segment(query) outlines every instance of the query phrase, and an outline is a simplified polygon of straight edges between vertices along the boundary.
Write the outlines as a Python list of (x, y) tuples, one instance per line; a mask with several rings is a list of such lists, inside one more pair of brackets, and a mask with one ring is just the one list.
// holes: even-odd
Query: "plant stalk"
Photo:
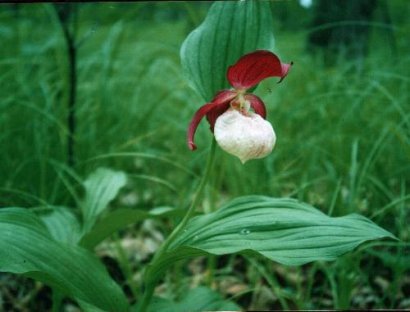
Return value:
[[(182, 220), (172, 232), (162, 245), (154, 257), (150, 264), (151, 267), (155, 267), (155, 264), (160, 260), (162, 256), (168, 249), (170, 245), (178, 236), (184, 229), (195, 211), (195, 209), (199, 203), (206, 185), (209, 179), (213, 166), (214, 159), (215, 157), (216, 143), (215, 139), (213, 139), (210, 152), (208, 156), (206, 167), (203, 175), (190, 206)], [(139, 312), (145, 312), (152, 297), (154, 292), (155, 286), (154, 284), (149, 284), (144, 292), (141, 304), (139, 307)]]

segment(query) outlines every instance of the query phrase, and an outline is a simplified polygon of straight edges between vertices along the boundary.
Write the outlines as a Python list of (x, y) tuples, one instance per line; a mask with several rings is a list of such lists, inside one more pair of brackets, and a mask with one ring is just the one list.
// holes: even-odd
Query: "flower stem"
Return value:
[[(196, 192), (193, 200), (187, 212), (182, 220), (168, 238), (165, 242), (158, 254), (156, 256), (159, 258), (168, 248), (171, 243), (185, 227), (187, 223), (192, 216), (200, 200), (201, 200), (202, 194), (209, 178), (211, 172), (212, 166), (214, 159), (216, 142), (214, 138), (213, 140), (210, 152), (208, 156), (205, 172), (203, 176)], [(162, 253), (161, 252), (162, 249)]]
[[(216, 143), (215, 139), (213, 139), (210, 152), (208, 156), (207, 162), (204, 174), (197, 189), (192, 202), (190, 206), (182, 220), (172, 232), (162, 245), (154, 257), (149, 266), (155, 267), (155, 264), (160, 260), (162, 256), (168, 249), (170, 245), (178, 236), (184, 229), (195, 211), (195, 209), (199, 203), (213, 167), (214, 158), (215, 158)], [(140, 312), (145, 312), (151, 299), (154, 292), (155, 285), (149, 284), (145, 289), (139, 309)]]

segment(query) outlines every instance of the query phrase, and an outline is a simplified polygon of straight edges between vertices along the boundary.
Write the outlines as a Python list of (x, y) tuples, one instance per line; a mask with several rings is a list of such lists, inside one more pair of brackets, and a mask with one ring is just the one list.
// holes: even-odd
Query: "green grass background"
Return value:
[[(67, 58), (61, 26), (50, 4), (20, 4), (17, 11), (10, 6), (0, 6), (0, 148), (0, 206), (74, 205), (76, 197), (82, 196), (78, 180), (102, 165), (124, 171), (129, 175), (129, 183), (122, 196), (133, 195), (135, 199), (131, 205), (145, 209), (163, 205), (185, 207), (202, 171), (211, 140), (208, 124), (203, 121), (197, 132), (198, 151), (190, 152), (186, 146), (186, 129), (192, 115), (202, 104), (200, 98), (188, 85), (180, 66), (179, 49), (186, 35), (201, 22), (210, 3), (195, 4), (180, 2), (142, 3), (87, 3), (78, 5), (75, 30), (78, 52), (78, 89), (76, 105), (75, 168), (67, 168)], [(268, 119), (274, 126), (278, 139), (273, 153), (266, 158), (242, 165), (238, 160), (218, 149), (215, 171), (203, 205), (209, 211), (230, 198), (248, 194), (262, 194), (272, 196), (291, 196), (307, 202), (334, 216), (356, 212), (364, 215), (402, 239), (397, 243), (381, 242), (376, 250), (378, 257), (361, 251), (330, 264), (316, 264), (302, 269), (288, 269), (297, 275), (306, 276), (307, 287), (284, 280), (285, 290), (297, 307), (327, 307), (318, 299), (326, 297), (326, 288), (331, 289), (332, 307), (344, 307), (352, 303), (354, 284), (381, 292), (375, 307), (400, 307), (402, 296), (410, 296), (405, 279), (409, 277), (409, 252), (410, 124), (409, 111), (410, 26), (408, 2), (397, 0), (388, 3), (393, 22), (391, 26), (380, 23), (371, 27), (369, 56), (359, 65), (354, 58), (339, 56), (333, 66), (325, 66), (322, 55), (312, 55), (306, 51), (306, 37), (311, 30), (308, 26), (309, 14), (295, 2), (272, 2), (275, 25), (276, 43), (274, 52), (284, 61), (294, 61), (295, 65), (283, 83), (277, 85), (274, 78), (261, 83), (254, 93), (265, 100), (268, 111)], [(388, 290), (382, 291), (373, 280), (374, 270), (390, 283)], [(262, 261), (255, 273), (261, 279), (263, 269), (270, 271), (273, 264)], [(392, 29), (397, 45), (396, 54), (388, 44)], [(320, 271), (326, 277), (323, 285), (315, 285)], [(257, 291), (257, 277), (252, 285)]]

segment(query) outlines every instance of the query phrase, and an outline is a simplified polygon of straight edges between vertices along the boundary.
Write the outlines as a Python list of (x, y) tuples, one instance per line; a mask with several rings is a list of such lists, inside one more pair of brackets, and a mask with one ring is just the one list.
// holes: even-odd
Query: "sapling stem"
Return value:
[[(189, 220), (192, 216), (201, 199), (203, 192), (208, 181), (212, 170), (215, 156), (216, 143), (215, 139), (213, 139), (205, 170), (199, 185), (196, 191), (192, 202), (190, 206), (182, 220), (172, 232), (159, 249), (155, 255), (149, 266), (154, 267), (159, 261), (163, 255), (168, 249), (170, 245), (178, 236), (182, 232), (186, 226)], [(146, 285), (141, 304), (139, 307), (139, 312), (145, 312), (152, 297), (154, 292), (155, 286), (153, 282), (148, 285)]]

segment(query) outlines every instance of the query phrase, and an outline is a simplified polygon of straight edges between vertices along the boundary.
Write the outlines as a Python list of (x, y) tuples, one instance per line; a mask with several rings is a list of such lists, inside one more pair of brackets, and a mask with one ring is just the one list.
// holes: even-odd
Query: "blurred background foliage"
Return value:
[[(354, 254), (334, 263), (309, 265), (299, 269), (284, 269), (267, 262), (246, 270), (242, 266), (234, 270), (236, 258), (223, 259), (217, 268), (229, 268), (228, 273), (249, 284), (256, 292), (242, 301), (250, 308), (275, 307), (276, 296), (264, 293), (263, 270), (274, 271), (295, 307), (320, 307), (410, 307), (409, 247), (407, 242), (409, 238), (410, 138), (409, 102), (410, 34), (409, 5), (407, 0), (318, 1), (271, 1), (271, 8), (274, 20), (275, 51), (283, 61), (295, 63), (289, 76), (278, 86), (274, 78), (263, 81), (254, 92), (267, 103), (269, 121), (273, 124), (278, 137), (277, 146), (269, 157), (242, 165), (240, 161), (218, 150), (216, 170), (203, 204), (205, 210), (212, 210), (226, 200), (240, 195), (257, 194), (294, 197), (307, 202), (334, 216), (355, 212), (365, 215), (400, 238), (402, 242), (392, 246), (383, 245), (373, 253)], [(212, 137), (205, 122), (200, 125), (197, 136), (198, 151), (189, 152), (185, 141), (187, 125), (196, 109), (203, 104), (182, 75), (178, 51), (184, 39), (204, 18), (211, 2), (138, 2), (132, 3), (82, 3), (66, 5), (40, 4), (1, 4), (0, 9), (0, 147), (0, 206), (74, 205), (73, 195), (83, 192), (78, 180), (102, 165), (128, 173), (128, 183), (115, 205), (148, 209), (163, 205), (186, 207), (201, 172)], [(70, 127), (67, 121), (71, 109), (75, 120), (71, 164), (68, 153)], [(70, 72), (69, 42), (64, 31), (70, 34), (75, 55), (75, 72)], [(73, 106), (69, 106), (72, 74), (76, 85)], [(156, 225), (166, 232), (170, 230), (170, 223)], [(136, 226), (129, 231), (141, 231)]]

